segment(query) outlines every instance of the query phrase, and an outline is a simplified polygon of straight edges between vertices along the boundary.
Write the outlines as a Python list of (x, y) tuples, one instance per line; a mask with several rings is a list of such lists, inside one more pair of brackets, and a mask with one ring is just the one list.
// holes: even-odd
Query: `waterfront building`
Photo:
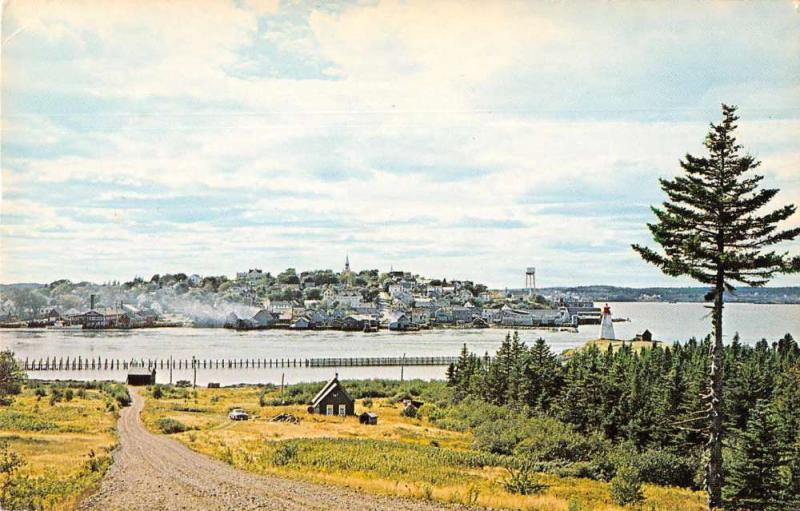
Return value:
[(389, 315), (388, 322), (388, 326), (389, 330), (405, 330), (410, 326), (411, 322), (407, 314), (401, 311), (394, 311)]
[(301, 316), (290, 325), (290, 328), (295, 329), (307, 329), (311, 326), (311, 322), (307, 316)]

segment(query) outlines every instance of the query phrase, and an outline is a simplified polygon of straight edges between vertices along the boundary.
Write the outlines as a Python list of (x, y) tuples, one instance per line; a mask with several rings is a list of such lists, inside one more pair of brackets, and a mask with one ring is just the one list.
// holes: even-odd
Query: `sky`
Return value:
[[(690, 281), (667, 277), (638, 258), (630, 243), (652, 243), (646, 223), (655, 219), (648, 208), (665, 200), (656, 180), (679, 174), (679, 160), (687, 153), (700, 154), (708, 123), (719, 120), (721, 102), (740, 106), (739, 142), (761, 161), (765, 185), (782, 189), (773, 206), (800, 202), (800, 6), (795, 2), (596, 2), (470, 1), (340, 2), (256, 0), (8, 1), (2, 3), (2, 170), (0, 213), (0, 282), (47, 282), (61, 278), (99, 282), (174, 272), (230, 275), (254, 267), (275, 273), (287, 267), (340, 269), (348, 253), (353, 269), (400, 269), (434, 277), (470, 279), (498, 287), (523, 287), (525, 266), (536, 266), (538, 286), (605, 284), (632, 286), (689, 285)], [(780, 277), (772, 285), (797, 285), (797, 277)], [(800, 254), (799, 241), (778, 248)], [(800, 213), (785, 225), (800, 226)]]

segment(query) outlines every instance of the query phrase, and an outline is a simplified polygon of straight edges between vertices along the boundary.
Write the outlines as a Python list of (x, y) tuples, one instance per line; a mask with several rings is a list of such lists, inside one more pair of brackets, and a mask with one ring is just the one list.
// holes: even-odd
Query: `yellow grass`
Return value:
[[(379, 414), (379, 424), (375, 426), (360, 425), (356, 417), (330, 417), (308, 414), (305, 406), (258, 406), (259, 390), (254, 388), (198, 389), (196, 399), (189, 390), (185, 398), (147, 398), (143, 419), (148, 428), (157, 433), (156, 421), (163, 417), (174, 418), (195, 429), (171, 436), (197, 451), (221, 459), (239, 468), (250, 471), (349, 487), (372, 493), (415, 497), (451, 503), (471, 503), (491, 508), (551, 511), (567, 511), (571, 500), (576, 501), (582, 511), (620, 511), (624, 509), (611, 503), (608, 484), (587, 479), (563, 478), (543, 473), (540, 480), (549, 486), (543, 494), (530, 496), (510, 494), (500, 486), (508, 471), (500, 467), (467, 468), (442, 467), (442, 477), (434, 483), (425, 483), (425, 477), (399, 473), (389, 477), (372, 471), (290, 464), (278, 467), (271, 460), (269, 448), (278, 441), (294, 439), (330, 439), (332, 449), (335, 439), (366, 439), (391, 443), (386, 445), (407, 445), (430, 446), (433, 440), (443, 449), (468, 450), (472, 440), (470, 434), (443, 430), (424, 420), (402, 417), (400, 405), (393, 405), (382, 399), (375, 399), (371, 410)], [(703, 509), (702, 493), (681, 489), (645, 485), (646, 510), (652, 503), (657, 511), (690, 511)], [(227, 419), (228, 410), (234, 407), (243, 408), (252, 416), (250, 421), (234, 422)], [(268, 419), (280, 413), (291, 413), (301, 418), (300, 425), (269, 422)], [(380, 448), (370, 444), (363, 446), (365, 455), (381, 458)], [(366, 411), (362, 401), (357, 401), (356, 412)], [(180, 411), (189, 407), (197, 411)], [(307, 449), (320, 449), (318, 444)]]
[[(93, 451), (98, 458), (107, 457), (116, 443), (115, 424), (115, 414), (106, 409), (107, 397), (97, 390), (87, 390), (85, 399), (76, 396), (69, 402), (62, 401), (51, 407), (47, 397), (36, 397), (32, 390), (25, 389), (21, 395), (16, 396), (12, 405), (0, 408), (0, 440), (8, 442), (10, 449), (23, 457), (25, 461), (18, 474), (36, 481), (44, 508), (50, 510), (73, 510), (81, 496), (92, 489), (102, 476), (102, 472), (90, 473), (87, 469), (88, 454)], [(9, 419), (16, 416), (21, 418), (15, 422)], [(104, 459), (103, 467), (108, 466), (108, 459)]]
[(567, 357), (577, 350), (587, 349), (592, 346), (596, 346), (601, 352), (605, 352), (610, 345), (615, 352), (616, 352), (624, 345), (631, 347), (636, 351), (640, 351), (644, 349), (648, 349), (652, 348), (654, 342), (661, 345), (661, 341), (642, 341), (597, 339), (587, 341), (580, 348), (569, 349), (562, 352), (562, 355)]

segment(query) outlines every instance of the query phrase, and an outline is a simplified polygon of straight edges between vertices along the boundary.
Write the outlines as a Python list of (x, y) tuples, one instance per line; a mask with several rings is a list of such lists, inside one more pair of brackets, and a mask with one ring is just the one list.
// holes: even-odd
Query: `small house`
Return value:
[(129, 369), (127, 376), (127, 384), (135, 386), (143, 386), (155, 384), (156, 372), (155, 368), (151, 369), (140, 367), (134, 367)]
[(363, 412), (359, 417), (359, 423), (367, 425), (377, 425), (378, 421), (378, 415), (372, 412)]
[(293, 322), (290, 326), (290, 328), (295, 329), (309, 329), (311, 324), (309, 318), (302, 316)]
[(389, 330), (393, 330), (398, 331), (406, 330), (410, 325), (410, 320), (406, 314), (400, 311), (393, 311), (389, 316), (388, 322), (388, 326)]
[(273, 324), (275, 321), (274, 315), (265, 309), (261, 309), (252, 317), (252, 321), (259, 327), (267, 327)]
[(651, 342), (652, 340), (652, 333), (648, 330), (646, 329), (643, 333), (639, 334), (637, 334), (635, 339), (636, 341), (640, 341)]
[(324, 386), (317, 394), (312, 401), (312, 403), (308, 410), (311, 414), (333, 415), (344, 416), (351, 415), (355, 415), (354, 408), (354, 401), (349, 395), (339, 381), (337, 375)]

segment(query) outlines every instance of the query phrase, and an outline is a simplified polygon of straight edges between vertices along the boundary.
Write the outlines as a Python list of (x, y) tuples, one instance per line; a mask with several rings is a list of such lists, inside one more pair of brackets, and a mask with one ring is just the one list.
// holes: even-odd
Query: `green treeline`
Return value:
[[(611, 479), (621, 467), (634, 467), (643, 482), (702, 488), (703, 445), (707, 440), (704, 428), (708, 410), (704, 397), (710, 339), (666, 346), (656, 345), (638, 352), (627, 345), (602, 351), (594, 346), (574, 352), (562, 361), (541, 338), (529, 347), (516, 334), (507, 336), (494, 358), (477, 356), (464, 347), (457, 363), (448, 368), (448, 383), (453, 390), (454, 409), (430, 412), (432, 419), (444, 422), (457, 420), (458, 409), (474, 431), (476, 446), (496, 453), (528, 458), (542, 469), (601, 479)], [(726, 509), (771, 510), (800, 508), (800, 348), (790, 334), (770, 345), (765, 339), (753, 346), (741, 345), (737, 337), (724, 349), (724, 373), (725, 489)]]

